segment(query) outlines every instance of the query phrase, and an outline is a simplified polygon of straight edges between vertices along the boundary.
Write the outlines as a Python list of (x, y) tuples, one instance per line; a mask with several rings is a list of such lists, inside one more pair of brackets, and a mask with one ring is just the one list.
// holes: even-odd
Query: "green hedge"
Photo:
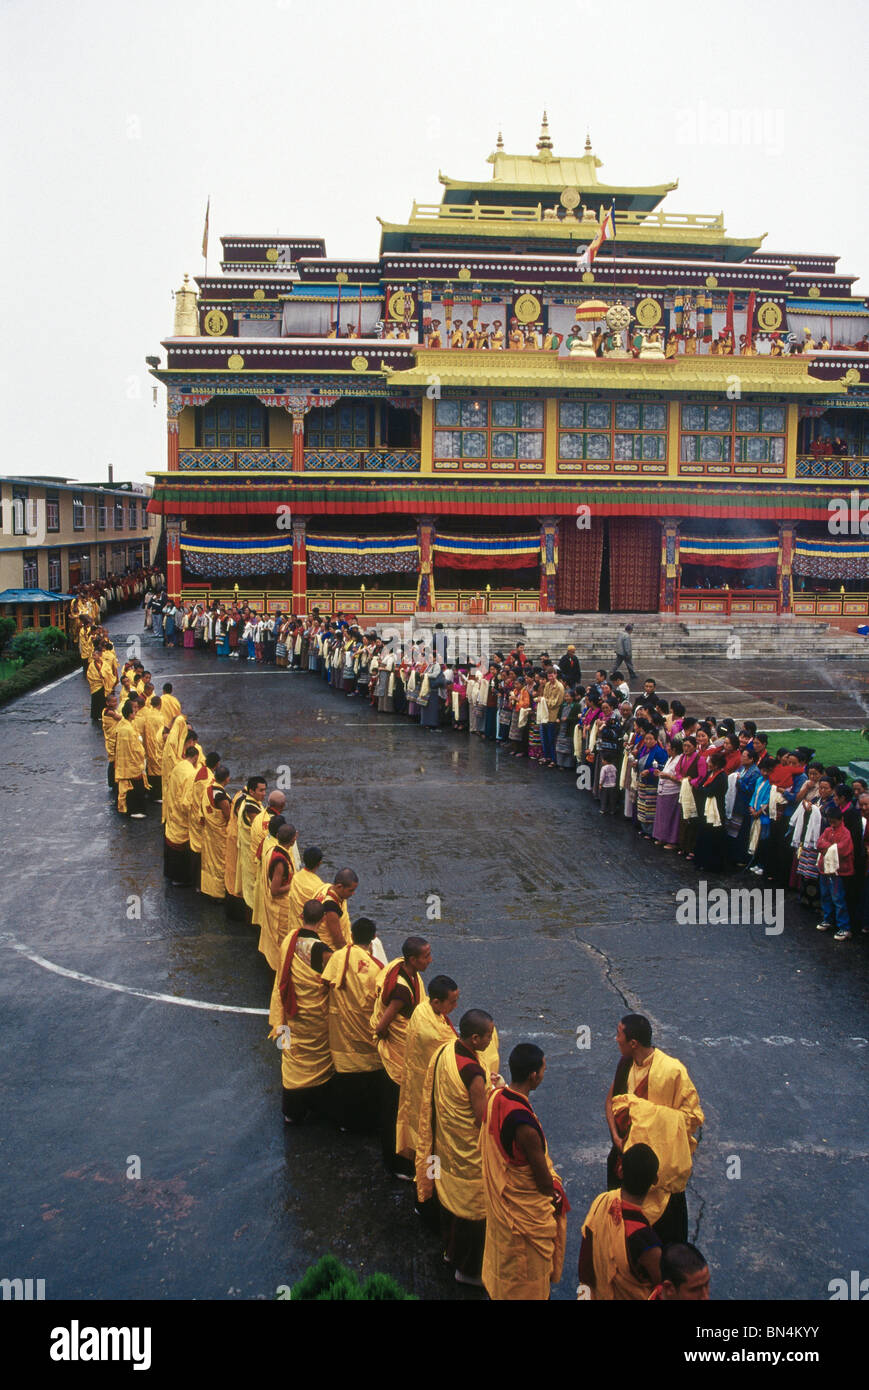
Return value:
[(80, 666), (80, 660), (73, 652), (57, 655), (48, 655), (35, 658), (5, 680), (0, 680), (0, 705), (19, 696), (59, 678)]
[(342, 1264), (333, 1255), (325, 1255), (319, 1262), (307, 1270), (299, 1282), (292, 1287), (291, 1294), (292, 1301), (416, 1301), (414, 1295), (407, 1294), (391, 1276), (373, 1273), (362, 1283), (354, 1272)]

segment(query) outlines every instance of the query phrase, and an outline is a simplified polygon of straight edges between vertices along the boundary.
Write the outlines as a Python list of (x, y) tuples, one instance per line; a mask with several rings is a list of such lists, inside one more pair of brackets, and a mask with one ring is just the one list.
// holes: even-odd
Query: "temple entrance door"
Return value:
[(556, 581), (556, 609), (562, 612), (596, 612), (600, 610), (600, 597), (604, 534), (604, 525), (601, 519), (592, 518), (590, 528), (579, 529), (570, 519), (562, 524), (559, 546), (559, 560)]
[(611, 517), (608, 522), (609, 598), (611, 612), (657, 612), (659, 605), (661, 558), (661, 526), (655, 519), (631, 517)]

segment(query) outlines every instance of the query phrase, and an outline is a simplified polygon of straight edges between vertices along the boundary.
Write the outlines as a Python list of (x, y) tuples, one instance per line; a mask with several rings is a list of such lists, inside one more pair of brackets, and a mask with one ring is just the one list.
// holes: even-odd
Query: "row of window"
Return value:
[[(147, 502), (137, 497), (115, 501), (113, 507), (86, 505), (82, 496), (74, 496), (72, 502), (73, 530), (84, 530), (89, 520), (92, 526), (95, 512), (98, 530), (107, 530), (111, 516), (115, 530), (136, 530), (147, 525)], [(29, 498), (27, 489), (17, 487), (13, 489), (12, 506), (12, 535), (35, 534), (40, 526), (40, 500)], [(60, 497), (48, 495), (44, 503), (44, 524), (47, 532), (56, 532), (60, 531)]]
[[(100, 546), (97, 550), (97, 578), (105, 580), (110, 566), (113, 573), (123, 573), (126, 568), (135, 569), (145, 564), (145, 546), (140, 543), (135, 545), (111, 547), (110, 556), (108, 547)], [(91, 554), (89, 548), (80, 551), (70, 550), (68, 555), (69, 585), (91, 582)], [(60, 592), (63, 588), (62, 551), (48, 551), (47, 562), (47, 589), (52, 592)], [(23, 552), (23, 588), (41, 588), (39, 580), (39, 551)]]

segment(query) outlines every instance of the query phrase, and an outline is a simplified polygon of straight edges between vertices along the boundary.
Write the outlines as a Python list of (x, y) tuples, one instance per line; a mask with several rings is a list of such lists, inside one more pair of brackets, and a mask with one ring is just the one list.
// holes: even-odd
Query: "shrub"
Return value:
[(80, 664), (77, 658), (72, 652), (59, 655), (44, 655), (36, 657), (8, 678), (0, 681), (0, 704), (3, 704), (40, 686), (51, 682), (68, 673)]
[(292, 1288), (291, 1297), (293, 1301), (367, 1301), (372, 1300), (413, 1301), (415, 1296), (407, 1294), (391, 1276), (382, 1274), (371, 1274), (363, 1285), (354, 1273), (331, 1254), (327, 1254), (308, 1270)]
[(2, 616), (0, 619), (0, 651), (1, 653), (16, 631), (16, 622), (14, 618), (10, 616)]
[(66, 637), (62, 630), (56, 627), (46, 628), (26, 628), (14, 636), (10, 644), (10, 651), (13, 657), (21, 658), (26, 664), (41, 656), (66, 650)]

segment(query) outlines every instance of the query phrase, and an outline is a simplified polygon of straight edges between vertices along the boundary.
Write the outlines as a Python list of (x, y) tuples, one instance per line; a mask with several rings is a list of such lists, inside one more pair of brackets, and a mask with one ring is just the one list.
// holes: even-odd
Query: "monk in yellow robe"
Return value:
[(146, 716), (144, 728), (144, 737), (148, 775), (151, 786), (151, 798), (157, 802), (162, 802), (162, 773), (165, 727), (161, 705), (161, 697), (153, 696), (146, 708)]
[(115, 744), (115, 776), (118, 793), (118, 811), (137, 819), (144, 818), (145, 794), (148, 787), (146, 771), (146, 753), (141, 740), (133, 725), (134, 705), (129, 699), (123, 706), (121, 722), (118, 727)]
[(328, 885), (321, 879), (316, 871), (322, 862), (324, 853), (317, 847), (307, 847), (301, 857), (301, 867), (297, 868), (293, 878), (288, 901), (289, 925), (290, 930), (298, 929), (302, 923), (302, 911), (305, 903), (310, 900), (317, 899), (319, 895)]
[(210, 753), (196, 769), (193, 783), (189, 791), (188, 810), (188, 834), (190, 854), (190, 867), (192, 886), (199, 890), (201, 875), (202, 835), (204, 822), (203, 811), (203, 802), (206, 792), (214, 780), (214, 772), (220, 761), (218, 753)]
[(163, 712), (167, 727), (171, 727), (175, 718), (182, 713), (181, 703), (173, 693), (173, 688), (172, 684), (167, 682), (163, 686), (161, 697)]
[(323, 904), (325, 913), (320, 931), (321, 939), (333, 950), (352, 943), (351, 926), (347, 903), (358, 886), (358, 877), (353, 869), (345, 868), (337, 872), (333, 883), (326, 886), (317, 894), (317, 899)]
[(486, 1213), (479, 1134), (486, 1110), (486, 1097), (498, 1077), (498, 1044), (491, 1015), (477, 1008), (464, 1014), (460, 1022), (459, 1038), (441, 1044), (428, 1066), (419, 1115), (419, 1131), (415, 1158), (417, 1191), (420, 1203), (428, 1201), (436, 1190), (439, 1203), (445, 1259), (455, 1267), (455, 1281), (479, 1286), (485, 1242)]
[(414, 1010), (408, 1025), (405, 1041), (404, 1066), (401, 1083), (396, 1129), (396, 1152), (403, 1157), (415, 1161), (422, 1096), (429, 1064), (436, 1051), (446, 1042), (455, 1040), (457, 1035), (449, 1016), (456, 1009), (460, 991), (455, 981), (448, 976), (438, 975), (428, 985), (428, 997), (421, 1000)]
[(231, 800), (229, 820), (227, 826), (224, 871), (224, 884), (227, 915), (233, 919), (240, 920), (244, 915), (244, 902), (236, 893), (238, 832), (238, 820), (242, 806), (248, 796), (247, 789), (240, 789)]
[(288, 899), (294, 873), (291, 850), (296, 837), (295, 828), (285, 823), (275, 827), (275, 821), (283, 821), (283, 817), (275, 816), (270, 823), (276, 830), (268, 835), (262, 849), (262, 868), (257, 887), (260, 894), (260, 916), (261, 928), (258, 948), (265, 956), (272, 969), (277, 969), (281, 946), (289, 931)]
[(414, 1166), (409, 1160), (398, 1156), (396, 1149), (396, 1131), (401, 1082), (403, 1078), (407, 1029), (415, 1008), (427, 996), (421, 974), (432, 962), (431, 947), (424, 938), (413, 936), (406, 939), (402, 948), (402, 956), (390, 962), (381, 970), (376, 984), (375, 999), (370, 1022), (377, 1039), (379, 1054), (384, 1068), (381, 1081), (380, 1132), (384, 1162), (391, 1173), (406, 1180), (413, 1180)]
[[(164, 796), (162, 817), (164, 824), (166, 819), (165, 789), (168, 785), (175, 767), (182, 756), (188, 730), (187, 718), (179, 714), (172, 722), (164, 742), (161, 763), (161, 777)], [(165, 707), (162, 711), (165, 719)]]
[(164, 838), (164, 874), (174, 886), (190, 886), (189, 841), (189, 811), (191, 790), (195, 776), (195, 764), (197, 760), (197, 751), (194, 743), (190, 740), (185, 746), (182, 757), (174, 768), (167, 784), (163, 786), (164, 796), (163, 807), (165, 815)]
[(251, 832), (254, 820), (262, 811), (267, 789), (265, 778), (255, 776), (248, 779), (245, 797), (238, 814), (237, 860), (236, 869), (235, 896), (244, 900), (246, 920), (250, 921), (253, 907), (256, 878), (255, 872), (256, 864), (251, 852)]
[(88, 666), (93, 655), (93, 637), (90, 622), (83, 620), (79, 633), (78, 641), (80, 657), (82, 664), (82, 670), (86, 675)]
[(226, 785), (229, 779), (229, 770), (221, 764), (215, 768), (213, 779), (204, 796), (202, 804), (202, 840), (201, 893), (215, 899), (225, 899), (225, 866), (227, 837), (231, 807), (230, 799), (226, 791)]
[(106, 698), (106, 705), (101, 717), (101, 722), (107, 757), (107, 775), (109, 788), (114, 790), (116, 784), (115, 771), (115, 750), (118, 731), (121, 720), (117, 698), (113, 693)]
[(309, 919), (323, 910), (321, 904), (306, 904), (306, 926), (289, 934), (283, 942), (269, 1010), (270, 1038), (278, 1040), (282, 1059), (282, 1111), (286, 1123), (301, 1123), (310, 1109), (328, 1113), (331, 1099), (330, 1084), (334, 1071), (329, 1043), (328, 1012), (328, 987), (321, 974), (329, 953)]
[(510, 1084), (491, 1091), (480, 1136), (486, 1216), (486, 1235), (482, 1271), (483, 1284), (492, 1300), (545, 1301), (550, 1297), (550, 1286), (560, 1280), (565, 1248), (568, 1203), (561, 1183), (549, 1158), (544, 1133), (529, 1100), (530, 1093), (541, 1085), (546, 1065), (541, 1048), (525, 1042), (514, 1048), (509, 1058)]
[(254, 891), (251, 920), (253, 926), (261, 926), (263, 849), (266, 841), (269, 837), (269, 825), (273, 818), (282, 815), (286, 804), (286, 798), (283, 792), (273, 791), (252, 821), (250, 835), (250, 851), (253, 861)]
[(86, 677), (91, 696), (90, 718), (92, 722), (96, 723), (100, 722), (103, 709), (105, 705), (105, 697), (104, 678), (100, 648), (95, 648), (86, 669)]
[(377, 926), (368, 918), (358, 918), (352, 925), (352, 943), (334, 952), (323, 971), (323, 978), (329, 987), (329, 1038), (335, 1072), (334, 1085), (336, 1118), (343, 1128), (359, 1133), (378, 1125), (381, 1061), (370, 1022), (381, 964), (371, 953)]
[(621, 1187), (601, 1194), (593, 1202), (583, 1224), (579, 1264), (580, 1298), (608, 1301), (647, 1301), (661, 1281), (661, 1241), (654, 1228), (645, 1200), (658, 1180), (658, 1159), (653, 1150), (644, 1144), (637, 1144), (623, 1154), (623, 1181)]
[(650, 1021), (640, 1015), (628, 1014), (619, 1022), (616, 1038), (621, 1058), (604, 1107), (613, 1143), (607, 1166), (607, 1188), (613, 1191), (621, 1182), (621, 1155), (634, 1142), (648, 1143), (659, 1159), (659, 1176), (655, 1190), (647, 1198), (646, 1209), (656, 1200), (659, 1208), (652, 1221), (663, 1245), (687, 1241), (688, 1223), (685, 1191), (692, 1167), (692, 1157), (704, 1118), (695, 1086), (682, 1063), (653, 1047)]

